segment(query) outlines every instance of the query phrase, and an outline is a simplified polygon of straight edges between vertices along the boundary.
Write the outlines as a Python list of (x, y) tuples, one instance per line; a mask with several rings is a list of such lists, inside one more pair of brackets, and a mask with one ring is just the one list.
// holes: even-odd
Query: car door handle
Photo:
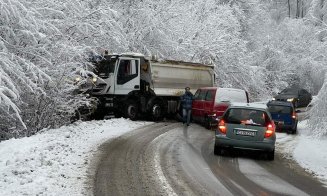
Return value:
[(134, 88), (135, 89), (139, 89), (139, 85), (135, 85)]

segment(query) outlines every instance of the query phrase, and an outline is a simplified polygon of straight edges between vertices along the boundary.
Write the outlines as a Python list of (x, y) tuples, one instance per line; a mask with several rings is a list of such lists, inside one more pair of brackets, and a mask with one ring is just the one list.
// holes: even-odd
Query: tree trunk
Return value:
[(296, 18), (299, 18), (300, 9), (299, 5), (299, 3), (300, 5), (299, 0), (297, 0), (297, 3), (296, 8), (297, 6), (296, 13)]
[(303, 0), (301, 2), (301, 18), (305, 17), (304, 16), (304, 4)]
[(286, 1), (288, 2), (288, 11), (289, 19), (291, 16), (291, 12), (290, 14), (291, 9), (290, 4), (290, 0)]

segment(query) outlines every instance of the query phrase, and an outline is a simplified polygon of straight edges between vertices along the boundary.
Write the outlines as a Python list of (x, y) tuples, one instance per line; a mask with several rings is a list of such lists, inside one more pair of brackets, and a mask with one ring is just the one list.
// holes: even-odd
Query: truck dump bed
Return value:
[(190, 87), (193, 94), (199, 87), (210, 87), (214, 86), (214, 66), (195, 63), (184, 62), (178, 61), (166, 60), (164, 61), (151, 61), (151, 65), (153, 85), (155, 93), (160, 96), (179, 96), (184, 93), (185, 87)]

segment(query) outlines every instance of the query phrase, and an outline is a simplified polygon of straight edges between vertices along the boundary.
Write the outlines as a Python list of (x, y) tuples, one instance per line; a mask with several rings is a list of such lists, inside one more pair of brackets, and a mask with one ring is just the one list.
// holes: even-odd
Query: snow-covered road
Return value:
[[(36, 135), (26, 138), (8, 140), (0, 143), (0, 183), (1, 195), (90, 195), (91, 191), (89, 181), (91, 163), (98, 154), (98, 147), (105, 142), (142, 126), (152, 124), (151, 122), (135, 122), (124, 119), (114, 119), (110, 120), (85, 122), (78, 122), (74, 124), (56, 129), (44, 131)], [(277, 151), (283, 153), (284, 158), (288, 158), (293, 159), (309, 172), (316, 176), (323, 182), (327, 183), (327, 150), (327, 139), (316, 139), (311, 137), (310, 132), (306, 127), (306, 121), (299, 123), (299, 130), (297, 135), (290, 135), (282, 133), (277, 133)]]
[(297, 164), (284, 158), (278, 151), (275, 161), (266, 161), (262, 153), (243, 151), (228, 152), (223, 156), (217, 156), (213, 155), (214, 132), (195, 124), (188, 127), (176, 122), (166, 122), (147, 126), (125, 135), (102, 147), (103, 157), (96, 173), (95, 195), (224, 195), (324, 195), (327, 191), (318, 181), (299, 168)]

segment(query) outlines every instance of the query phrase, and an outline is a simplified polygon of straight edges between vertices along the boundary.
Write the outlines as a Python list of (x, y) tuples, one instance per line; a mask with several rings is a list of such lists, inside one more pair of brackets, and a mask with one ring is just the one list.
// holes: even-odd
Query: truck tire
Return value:
[(154, 121), (158, 121), (162, 119), (163, 117), (164, 110), (163, 107), (162, 103), (159, 101), (154, 101), (154, 102), (151, 107), (151, 117)]
[(128, 101), (125, 106), (125, 118), (129, 118), (129, 119), (134, 121), (135, 120), (137, 119), (138, 113), (138, 108), (137, 104), (133, 101)]

